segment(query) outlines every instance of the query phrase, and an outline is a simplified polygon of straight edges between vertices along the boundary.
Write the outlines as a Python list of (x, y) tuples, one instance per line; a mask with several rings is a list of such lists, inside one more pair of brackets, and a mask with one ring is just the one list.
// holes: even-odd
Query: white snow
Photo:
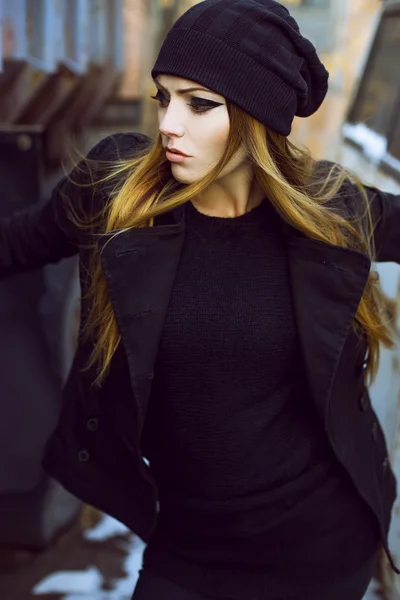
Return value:
[(103, 517), (96, 526), (92, 529), (84, 531), (83, 537), (90, 541), (103, 541), (107, 539), (111, 538), (115, 536), (127, 534), (130, 531), (127, 527), (112, 517), (107, 515), (103, 515)]
[(100, 589), (103, 581), (101, 574), (95, 567), (91, 567), (85, 571), (64, 571), (53, 573), (46, 577), (33, 588), (32, 592), (37, 595), (44, 594), (49, 594), (70, 592), (88, 595), (92, 595)]
[(127, 555), (123, 564), (126, 575), (123, 579), (115, 580), (113, 590), (102, 590), (103, 578), (97, 568), (93, 566), (84, 571), (60, 571), (47, 576), (33, 588), (32, 595), (55, 594), (53, 593), (65, 594), (64, 600), (122, 600), (130, 600), (137, 581), (142, 559), (142, 555), (145, 545), (140, 539), (135, 536), (121, 523), (109, 516), (103, 514), (103, 517), (93, 529), (84, 531), (84, 538), (91, 541), (100, 542), (119, 535), (125, 535), (126, 539), (121, 540), (120, 543)]
[(365, 154), (373, 163), (377, 163), (381, 161), (387, 150), (387, 139), (384, 137), (369, 129), (365, 124), (361, 123), (355, 124), (345, 123), (342, 128), (343, 135), (358, 144), (362, 147)]

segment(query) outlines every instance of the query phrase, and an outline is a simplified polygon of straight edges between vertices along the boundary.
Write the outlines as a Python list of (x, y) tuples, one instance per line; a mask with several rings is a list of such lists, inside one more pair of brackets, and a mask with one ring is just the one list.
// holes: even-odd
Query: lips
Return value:
[(189, 156), (178, 150), (167, 147), (166, 146), (166, 150), (171, 153), (187, 157)]

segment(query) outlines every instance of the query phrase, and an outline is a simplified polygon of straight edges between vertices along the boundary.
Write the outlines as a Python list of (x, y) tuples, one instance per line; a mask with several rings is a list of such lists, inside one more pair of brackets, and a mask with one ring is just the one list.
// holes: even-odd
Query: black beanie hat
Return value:
[(275, 0), (204, 0), (191, 8), (178, 19), (166, 36), (152, 72), (153, 79), (160, 74), (170, 74), (192, 80), (212, 90), (238, 106), (273, 130), (283, 135), (289, 135), (294, 116), (307, 117), (317, 111), (327, 92), (329, 74), (319, 59), (312, 43), (301, 35), (297, 24), (285, 7)]

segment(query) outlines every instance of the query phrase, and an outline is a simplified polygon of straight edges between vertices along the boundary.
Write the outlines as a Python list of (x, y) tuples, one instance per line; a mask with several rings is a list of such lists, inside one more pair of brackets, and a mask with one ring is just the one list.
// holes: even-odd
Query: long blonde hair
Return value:
[[(145, 150), (130, 158), (113, 162), (102, 181), (117, 182), (108, 201), (98, 217), (102, 233), (112, 232), (116, 235), (131, 228), (153, 226), (156, 217), (189, 201), (209, 187), (229, 162), (239, 148), (243, 145), (254, 168), (255, 178), (283, 220), (306, 236), (324, 243), (361, 250), (374, 261), (373, 224), (367, 199), (360, 182), (355, 182), (365, 200), (364, 214), (357, 220), (345, 219), (335, 211), (331, 201), (349, 181), (354, 185), (354, 180), (347, 171), (337, 165), (330, 165), (318, 174), (317, 163), (306, 150), (298, 148), (285, 137), (272, 131), (237, 107), (228, 104), (230, 120), (230, 133), (225, 151), (219, 162), (209, 173), (193, 184), (187, 185), (180, 184), (171, 175), (170, 164), (165, 157), (160, 136)], [(97, 384), (101, 384), (109, 368), (111, 360), (120, 342), (120, 335), (113, 312), (100, 262), (99, 252), (93, 247), (88, 294), (90, 301), (90, 311), (83, 325), (84, 336), (95, 338), (95, 344), (87, 367), (97, 365)], [(378, 368), (380, 344), (389, 347), (394, 346), (393, 329), (388, 314), (388, 303), (380, 288), (375, 274), (371, 271), (356, 314), (355, 327), (366, 336), (368, 351), (366, 374), (371, 382)], [(87, 227), (89, 221), (83, 222), (72, 206), (71, 218), (79, 227)], [(93, 214), (88, 218), (93, 222)]]

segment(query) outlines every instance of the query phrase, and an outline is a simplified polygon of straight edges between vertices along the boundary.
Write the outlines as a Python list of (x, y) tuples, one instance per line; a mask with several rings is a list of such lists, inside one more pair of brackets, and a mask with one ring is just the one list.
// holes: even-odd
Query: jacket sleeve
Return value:
[(395, 262), (400, 263), (400, 195), (383, 192), (374, 188), (367, 188), (368, 197), (371, 209), (374, 226), (374, 237), (376, 252), (376, 260), (379, 262)]
[(132, 154), (149, 143), (149, 138), (140, 134), (117, 134), (104, 138), (87, 155), (87, 160), (83, 160), (68, 176), (63, 178), (53, 190), (50, 200), (43, 204), (37, 204), (27, 210), (24, 210), (4, 219), (0, 219), (0, 279), (38, 268), (50, 263), (55, 263), (62, 259), (78, 253), (83, 231), (73, 223), (70, 217), (70, 205), (72, 205), (78, 214), (82, 211), (90, 216), (93, 211), (101, 209), (101, 202), (106, 201), (104, 192), (98, 187), (87, 185), (96, 180), (98, 174), (90, 164), (93, 159), (93, 165), (109, 162)]

